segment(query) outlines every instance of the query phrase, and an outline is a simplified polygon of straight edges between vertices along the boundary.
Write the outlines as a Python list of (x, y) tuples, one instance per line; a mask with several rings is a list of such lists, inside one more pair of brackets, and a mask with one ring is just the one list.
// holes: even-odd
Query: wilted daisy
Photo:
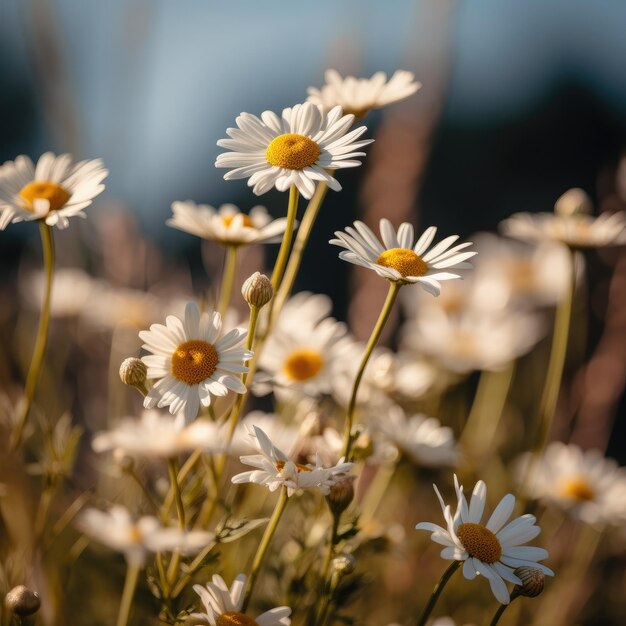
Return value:
[(148, 552), (169, 552), (177, 550), (185, 554), (196, 554), (215, 539), (212, 533), (201, 531), (184, 532), (174, 527), (164, 528), (157, 518), (146, 516), (134, 521), (129, 511), (124, 507), (115, 505), (106, 512), (91, 508), (85, 510), (78, 519), (78, 526), (86, 534), (101, 543), (124, 554), (128, 562), (138, 566), (143, 566)]
[(457, 508), (453, 517), (450, 505), (446, 505), (438, 489), (434, 486), (446, 523), (446, 528), (427, 521), (417, 524), (416, 529), (432, 531), (431, 540), (444, 546), (441, 552), (442, 559), (462, 561), (464, 578), (471, 580), (480, 574), (486, 578), (496, 599), (503, 604), (509, 604), (510, 596), (504, 581), (522, 585), (522, 581), (513, 573), (514, 568), (526, 566), (541, 570), (545, 575), (553, 575), (552, 570), (537, 562), (548, 557), (547, 551), (542, 548), (521, 545), (537, 536), (542, 530), (535, 524), (536, 518), (529, 514), (523, 515), (506, 524), (515, 506), (515, 498), (511, 493), (504, 496), (485, 524), (481, 523), (486, 501), (486, 484), (480, 480), (475, 485), (469, 505), (455, 475), (455, 487), (457, 498)]
[(209, 205), (199, 205), (191, 201), (179, 202), (172, 203), (173, 217), (167, 220), (166, 224), (172, 227), (220, 244), (238, 246), (259, 243), (269, 243), (279, 241), (287, 226), (287, 219), (282, 217), (273, 221), (264, 206), (256, 206), (251, 209), (249, 215), (242, 212), (233, 204), (223, 204), (217, 209)]
[(205, 587), (197, 584), (193, 586), (194, 591), (198, 594), (205, 608), (206, 613), (192, 613), (189, 617), (204, 620), (212, 626), (288, 626), (292, 623), (290, 619), (291, 609), (285, 606), (278, 607), (265, 612), (253, 619), (241, 612), (243, 606), (246, 578), (245, 574), (240, 574), (234, 580), (230, 590), (220, 575), (214, 575), (211, 582), (206, 583)]
[(148, 379), (158, 379), (145, 398), (144, 406), (148, 408), (169, 406), (170, 414), (183, 413), (186, 422), (190, 422), (197, 416), (200, 406), (210, 406), (212, 396), (226, 396), (229, 390), (245, 394), (246, 388), (237, 375), (249, 371), (243, 363), (252, 357), (252, 353), (238, 346), (245, 340), (247, 332), (237, 327), (220, 338), (222, 323), (220, 314), (216, 312), (200, 314), (196, 303), (187, 303), (183, 320), (173, 316), (167, 316), (166, 325), (152, 324), (149, 331), (141, 331), (138, 336), (145, 342), (143, 347), (153, 354), (142, 357), (142, 361), (148, 366)]
[(318, 489), (325, 495), (329, 493), (331, 487), (339, 480), (344, 477), (354, 464), (344, 463), (342, 458), (336, 465), (329, 467), (323, 467), (318, 457), (315, 464), (302, 464), (296, 463), (287, 457), (281, 450), (277, 448), (260, 428), (254, 426), (249, 435), (255, 440), (255, 445), (261, 454), (253, 455), (245, 455), (240, 457), (241, 463), (257, 468), (252, 471), (243, 472), (232, 477), (232, 482), (236, 484), (250, 482), (266, 486), (270, 491), (274, 491), (283, 486), (287, 488), (288, 497), (300, 489)]
[(396, 233), (389, 220), (384, 218), (379, 221), (382, 243), (365, 224), (359, 221), (354, 222), (354, 227), (347, 227), (345, 232), (335, 231), (336, 239), (329, 240), (331, 244), (346, 248), (338, 255), (341, 259), (373, 270), (380, 276), (394, 282), (405, 284), (418, 283), (427, 291), (435, 296), (439, 294), (441, 288), (440, 281), (462, 278), (459, 274), (444, 270), (466, 269), (472, 266), (465, 261), (475, 255), (476, 251), (462, 251), (473, 244), (468, 242), (449, 247), (460, 238), (455, 235), (446, 238), (428, 250), (436, 234), (436, 227), (430, 227), (423, 233), (415, 244), (413, 225), (403, 222)]
[(244, 112), (236, 120), (238, 128), (227, 128), (228, 139), (222, 139), (217, 142), (218, 146), (232, 151), (218, 155), (215, 166), (231, 169), (224, 176), (225, 180), (249, 178), (248, 185), (253, 187), (254, 194), (261, 195), (274, 187), (280, 191), (285, 191), (294, 184), (307, 200), (313, 195), (318, 181), (325, 181), (332, 190), (339, 191), (341, 187), (337, 180), (326, 171), (358, 166), (362, 163), (355, 158), (366, 155), (360, 149), (374, 140), (356, 140), (367, 130), (363, 126), (348, 132), (354, 120), (354, 115), (343, 115), (341, 107), (335, 107), (327, 114), (323, 113), (322, 108), (305, 102), (283, 110), (281, 118), (271, 111), (265, 111), (260, 117)]
[(56, 156), (51, 152), (46, 152), (39, 159), (35, 166), (29, 157), (22, 155), (0, 166), (0, 230), (4, 229), (9, 223), (42, 219), (50, 226), (68, 227), (70, 217), (77, 216), (85, 217), (83, 211), (104, 188), (102, 181), (108, 174), (100, 159), (81, 161), (73, 164), (71, 155), (67, 154)]
[[(565, 509), (572, 515), (589, 524), (626, 524), (626, 469), (618, 466), (617, 462), (612, 459), (605, 458), (599, 450), (582, 451), (577, 445), (569, 445), (559, 442), (553, 442), (547, 447), (541, 460), (532, 468), (532, 472), (526, 482), (529, 496)], [(518, 464), (518, 475), (524, 478), (529, 458), (526, 454)]]
[(338, 105), (342, 107), (345, 113), (354, 114), (357, 119), (364, 117), (370, 110), (383, 107), (404, 100), (414, 93), (421, 87), (421, 83), (416, 81), (413, 72), (397, 70), (388, 81), (385, 72), (377, 72), (369, 78), (357, 78), (350, 76), (343, 78), (335, 69), (330, 69), (325, 72), (326, 84), (320, 89), (311, 86), (307, 90), (308, 96), (307, 101), (320, 105), (327, 111)]

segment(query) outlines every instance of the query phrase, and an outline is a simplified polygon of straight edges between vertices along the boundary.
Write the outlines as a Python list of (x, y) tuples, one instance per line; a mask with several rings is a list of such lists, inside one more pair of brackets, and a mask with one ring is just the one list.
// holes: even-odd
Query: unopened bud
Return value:
[(334, 571), (341, 576), (348, 575), (355, 571), (356, 565), (356, 560), (353, 555), (344, 553), (339, 555), (333, 559), (332, 566)]
[(250, 307), (255, 307), (260, 308), (266, 305), (273, 298), (273, 288), (270, 280), (266, 275), (255, 272), (243, 283), (241, 291), (243, 297)]
[(554, 209), (556, 214), (563, 216), (570, 216), (580, 214), (590, 214), (592, 211), (592, 203), (590, 198), (586, 192), (580, 188), (572, 188), (567, 191), (557, 199)]
[(518, 595), (529, 597), (535, 597), (543, 592), (545, 581), (545, 575), (540, 569), (524, 566), (514, 569), (514, 573), (522, 581), (522, 585), (516, 585), (514, 588)]
[(348, 507), (354, 498), (354, 490), (353, 483), (356, 477), (352, 475), (347, 475), (337, 480), (326, 496), (326, 500), (331, 511), (335, 517), (339, 517)]
[(136, 388), (145, 395), (147, 392), (146, 388), (147, 372), (147, 367), (143, 361), (135, 357), (131, 357), (124, 360), (121, 365), (119, 371), (120, 378), (124, 384), (135, 387)]
[(40, 607), (41, 602), (38, 594), (32, 591), (24, 585), (19, 585), (10, 590), (5, 597), (5, 603), (8, 609), (18, 616), (28, 616), (37, 612)]

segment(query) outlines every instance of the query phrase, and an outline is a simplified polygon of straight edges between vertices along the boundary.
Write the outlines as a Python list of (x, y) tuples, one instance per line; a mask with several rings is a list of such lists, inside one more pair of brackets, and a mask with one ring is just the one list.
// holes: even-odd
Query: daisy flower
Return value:
[(251, 209), (249, 215), (244, 214), (234, 204), (223, 204), (217, 210), (209, 205), (199, 205), (191, 201), (182, 202), (178, 201), (172, 204), (173, 217), (166, 221), (167, 225), (205, 239), (214, 241), (220, 244), (238, 246), (259, 243), (270, 243), (280, 241), (287, 226), (287, 218), (272, 220), (265, 207), (261, 206), (256, 206)]
[(416, 81), (413, 72), (397, 70), (388, 81), (385, 72), (377, 72), (369, 78), (357, 78), (350, 76), (343, 78), (335, 69), (330, 69), (325, 72), (326, 84), (320, 89), (311, 86), (307, 90), (308, 96), (307, 101), (323, 107), (327, 111), (338, 105), (342, 107), (345, 113), (353, 114), (358, 119), (364, 117), (370, 110), (383, 107), (404, 100), (416, 92), (422, 85)]
[(199, 552), (215, 539), (212, 533), (201, 531), (184, 532), (174, 527), (164, 528), (156, 517), (145, 516), (135, 522), (126, 507), (115, 505), (105, 512), (92, 508), (86, 509), (78, 519), (77, 525), (87, 535), (105, 545), (124, 554), (128, 562), (142, 567), (149, 552), (169, 552), (178, 551), (190, 555)]
[(242, 463), (256, 468), (255, 470), (244, 472), (233, 476), (231, 480), (236, 484), (250, 482), (266, 486), (270, 491), (274, 491), (283, 486), (287, 488), (287, 494), (291, 497), (298, 489), (318, 489), (325, 495), (329, 494), (330, 489), (335, 483), (344, 478), (353, 465), (352, 463), (344, 463), (342, 458), (336, 465), (329, 467), (324, 467), (318, 457), (315, 464), (300, 464), (293, 461), (272, 443), (263, 430), (255, 426), (249, 434), (255, 440), (255, 444), (260, 454), (254, 455), (246, 455), (239, 457)]
[[(547, 504), (555, 505), (567, 511), (573, 516), (589, 524), (599, 525), (609, 523), (617, 525), (626, 523), (626, 469), (617, 465), (616, 461), (604, 457), (599, 450), (582, 451), (577, 445), (569, 445), (559, 442), (553, 442), (546, 449), (542, 458), (533, 470), (527, 482), (530, 496), (538, 499)], [(526, 454), (518, 464), (518, 475), (523, 479), (529, 458)]]
[(515, 498), (511, 493), (504, 496), (485, 524), (481, 522), (486, 500), (486, 484), (480, 480), (475, 485), (469, 505), (455, 475), (455, 487), (457, 498), (457, 508), (453, 517), (450, 505), (446, 505), (438, 489), (434, 486), (446, 523), (446, 528), (430, 522), (417, 523), (416, 529), (429, 531), (434, 542), (444, 546), (440, 556), (444, 559), (462, 561), (464, 578), (471, 580), (480, 574), (488, 580), (493, 594), (500, 603), (508, 605), (510, 598), (505, 581), (522, 586), (522, 582), (513, 572), (517, 567), (526, 566), (541, 570), (545, 575), (554, 575), (551, 569), (537, 562), (548, 557), (547, 551), (541, 548), (521, 545), (537, 536), (541, 530), (535, 523), (536, 518), (528, 513), (506, 524), (515, 506)]
[(172, 415), (183, 413), (185, 422), (191, 422), (197, 415), (201, 404), (206, 407), (210, 405), (212, 396), (226, 396), (229, 390), (245, 394), (246, 388), (237, 375), (249, 371), (243, 363), (252, 357), (252, 352), (238, 346), (246, 339), (247, 331), (237, 327), (220, 338), (222, 323), (220, 314), (216, 312), (200, 314), (196, 303), (187, 303), (183, 320), (173, 316), (167, 316), (166, 325), (152, 324), (149, 331), (141, 331), (138, 336), (144, 341), (143, 348), (153, 353), (141, 358), (148, 368), (147, 377), (157, 381), (144, 399), (144, 408), (168, 406)]
[(100, 159), (81, 161), (73, 164), (71, 155), (67, 154), (56, 156), (51, 152), (47, 152), (39, 158), (36, 167), (28, 156), (22, 155), (0, 166), (0, 230), (4, 229), (9, 223), (42, 219), (50, 226), (57, 226), (62, 229), (68, 226), (70, 217), (77, 216), (86, 217), (82, 210), (90, 204), (95, 196), (99, 195), (104, 189), (102, 181), (108, 174)]
[(205, 587), (197, 584), (193, 586), (194, 592), (198, 593), (207, 613), (192, 613), (189, 617), (204, 620), (211, 626), (288, 626), (292, 623), (290, 619), (291, 609), (285, 606), (278, 607), (265, 612), (253, 619), (241, 612), (244, 600), (244, 595), (246, 583), (246, 577), (243, 573), (235, 578), (230, 590), (221, 576), (214, 575), (211, 582), (206, 583)]
[(436, 233), (436, 227), (429, 227), (414, 245), (414, 230), (411, 224), (403, 222), (396, 233), (389, 219), (382, 218), (380, 222), (380, 228), (383, 244), (365, 224), (359, 221), (354, 222), (354, 227), (347, 227), (345, 232), (335, 231), (336, 239), (329, 240), (331, 244), (346, 248), (338, 255), (341, 259), (373, 270), (380, 276), (394, 282), (399, 282), (403, 284), (418, 283), (427, 291), (435, 296), (439, 295), (441, 287), (440, 281), (462, 278), (459, 274), (444, 270), (466, 269), (472, 266), (465, 261), (475, 255), (476, 251), (462, 251), (473, 244), (469, 242), (450, 247), (459, 237), (455, 235), (446, 238), (428, 251)]
[(374, 140), (357, 140), (367, 129), (360, 127), (348, 132), (354, 121), (354, 115), (344, 115), (340, 106), (335, 107), (326, 115), (321, 108), (309, 102), (283, 109), (281, 118), (271, 111), (265, 111), (260, 118), (248, 113), (242, 113), (236, 120), (238, 128), (227, 128), (228, 139), (218, 140), (217, 145), (232, 151), (218, 155), (215, 166), (231, 169), (224, 176), (225, 180), (249, 178), (248, 185), (253, 187), (254, 194), (261, 195), (273, 187), (282, 192), (295, 185), (305, 198), (311, 199), (318, 181), (324, 181), (332, 190), (339, 191), (342, 185), (327, 171), (356, 166), (362, 164), (355, 158), (366, 155), (360, 149)]

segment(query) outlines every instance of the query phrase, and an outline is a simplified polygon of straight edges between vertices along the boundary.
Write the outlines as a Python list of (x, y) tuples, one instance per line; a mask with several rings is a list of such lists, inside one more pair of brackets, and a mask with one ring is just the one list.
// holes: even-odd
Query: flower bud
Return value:
[(556, 214), (563, 216), (570, 216), (580, 214), (590, 214), (592, 211), (592, 203), (590, 198), (584, 190), (579, 188), (572, 188), (567, 191), (557, 199), (554, 209)]
[(335, 517), (339, 517), (348, 507), (354, 498), (354, 490), (353, 483), (356, 477), (352, 475), (347, 475), (337, 480), (330, 490), (326, 498), (327, 503), (331, 511)]
[(40, 607), (41, 602), (38, 594), (32, 591), (24, 585), (18, 585), (9, 591), (5, 597), (5, 603), (8, 609), (18, 616), (27, 616), (36, 613)]
[(241, 291), (243, 297), (250, 307), (262, 308), (273, 298), (273, 288), (270, 280), (266, 275), (255, 272), (243, 283)]
[(351, 574), (355, 570), (356, 566), (356, 560), (353, 555), (344, 553), (339, 555), (333, 559), (332, 564), (333, 569), (338, 575), (343, 576)]
[(135, 357), (131, 357), (124, 360), (121, 365), (119, 371), (120, 378), (124, 384), (135, 387), (145, 395), (146, 392), (147, 367), (143, 361)]
[(514, 588), (518, 595), (529, 597), (535, 597), (543, 592), (545, 581), (545, 574), (539, 569), (525, 566), (521, 566), (514, 570), (514, 574), (522, 581), (522, 585), (516, 585)]

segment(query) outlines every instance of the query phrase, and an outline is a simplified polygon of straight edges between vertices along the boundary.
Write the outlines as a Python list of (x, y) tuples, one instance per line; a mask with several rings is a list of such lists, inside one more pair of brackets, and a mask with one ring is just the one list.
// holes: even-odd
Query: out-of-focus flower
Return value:
[[(546, 449), (543, 456), (538, 463), (531, 465), (531, 473), (525, 481), (529, 496), (564, 509), (573, 516), (589, 524), (597, 525), (626, 523), (626, 469), (618, 466), (616, 461), (605, 458), (599, 450), (582, 451), (577, 445), (569, 445), (559, 442), (552, 442)], [(530, 455), (524, 455), (517, 464), (517, 473), (521, 480), (526, 474)]]
[(165, 325), (153, 324), (148, 331), (141, 331), (138, 336), (146, 343), (142, 346), (153, 354), (141, 358), (148, 367), (148, 378), (159, 379), (145, 397), (144, 406), (148, 408), (169, 406), (170, 414), (183, 413), (186, 422), (190, 422), (197, 416), (200, 406), (210, 406), (212, 396), (226, 396), (229, 390), (245, 394), (246, 388), (237, 375), (249, 371), (243, 363), (252, 357), (252, 353), (238, 346), (245, 340), (247, 332), (238, 328), (233, 329), (220, 338), (222, 323), (220, 314), (216, 312), (200, 314), (196, 303), (187, 303), (183, 320), (173, 316), (167, 316)]
[(92, 508), (86, 509), (78, 519), (78, 527), (92, 538), (109, 547), (124, 554), (128, 562), (141, 567), (144, 563), (148, 552), (169, 552), (177, 550), (185, 554), (195, 554), (214, 540), (214, 534), (203, 531), (195, 531), (185, 532), (173, 527), (164, 528), (155, 517), (146, 516), (134, 521), (128, 510), (117, 504), (105, 512)]
[(257, 448), (255, 440), (249, 436), (253, 426), (257, 426), (264, 431), (272, 442), (279, 448), (286, 451), (290, 457), (296, 452), (302, 438), (301, 428), (293, 420), (287, 421), (280, 419), (277, 415), (260, 411), (251, 411), (237, 425), (229, 450), (230, 454), (237, 456), (250, 452)]
[(457, 461), (458, 453), (453, 431), (449, 427), (445, 427), (435, 418), (418, 414), (408, 417), (400, 407), (394, 406), (387, 411), (384, 416), (369, 419), (373, 430), (380, 432), (416, 464), (434, 467), (454, 465)]
[(439, 295), (441, 287), (440, 281), (462, 278), (459, 274), (442, 270), (446, 269), (455, 270), (472, 267), (466, 260), (476, 255), (475, 251), (462, 251), (473, 244), (468, 242), (449, 248), (459, 237), (455, 235), (448, 237), (437, 244), (428, 251), (436, 233), (436, 227), (429, 227), (414, 245), (414, 230), (411, 224), (403, 223), (396, 232), (389, 220), (384, 218), (379, 222), (383, 245), (370, 229), (363, 223), (359, 221), (354, 222), (354, 227), (347, 227), (345, 232), (339, 231), (335, 232), (337, 239), (330, 240), (331, 244), (346, 248), (338, 256), (345, 261), (371, 269), (380, 276), (394, 282), (406, 283), (418, 283), (427, 291), (435, 296)]
[(56, 156), (51, 152), (46, 152), (39, 159), (35, 166), (29, 157), (22, 155), (0, 166), (0, 231), (10, 223), (42, 219), (50, 226), (57, 226), (62, 229), (68, 226), (70, 217), (78, 216), (85, 217), (83, 211), (104, 189), (102, 182), (108, 173), (100, 159), (83, 161), (73, 164), (71, 155), (67, 154)]
[(255, 426), (250, 434), (255, 440), (256, 447), (262, 454), (240, 456), (241, 463), (257, 468), (253, 470), (234, 475), (231, 481), (236, 484), (250, 482), (266, 486), (270, 491), (274, 491), (280, 487), (285, 486), (290, 497), (298, 489), (318, 489), (326, 496), (329, 492), (331, 487), (339, 480), (343, 479), (354, 464), (344, 463), (342, 458), (336, 465), (329, 467), (324, 467), (318, 457), (315, 464), (302, 464), (296, 463), (287, 457), (280, 449), (276, 448), (264, 432), (259, 428)]
[(413, 94), (421, 87), (421, 83), (417, 82), (413, 73), (408, 71), (397, 70), (388, 81), (385, 72), (377, 72), (370, 78), (357, 78), (350, 76), (343, 78), (335, 69), (330, 69), (325, 72), (326, 84), (320, 89), (309, 87), (307, 101), (323, 107), (326, 112), (338, 105), (343, 108), (344, 113), (354, 115), (358, 119), (364, 117), (370, 110), (384, 107), (405, 99)]
[(273, 221), (264, 206), (256, 206), (251, 209), (249, 215), (243, 214), (234, 204), (225, 204), (216, 209), (209, 205), (199, 205), (191, 201), (177, 201), (172, 204), (173, 217), (167, 220), (166, 224), (172, 227), (223, 245), (233, 245), (238, 246), (259, 243), (269, 243), (279, 241), (287, 226), (287, 219), (282, 217)]
[(194, 591), (198, 594), (205, 608), (206, 613), (192, 613), (189, 617), (204, 620), (212, 626), (288, 626), (292, 623), (290, 619), (291, 609), (286, 606), (277, 607), (263, 613), (253, 619), (241, 612), (243, 606), (246, 578), (245, 574), (240, 574), (234, 580), (230, 590), (220, 575), (214, 575), (211, 582), (207, 582), (206, 586), (198, 585), (193, 586)]
[(318, 181), (324, 181), (332, 190), (339, 191), (342, 185), (327, 171), (362, 165), (356, 158), (366, 155), (360, 149), (374, 140), (370, 139), (356, 141), (367, 129), (362, 126), (349, 132), (354, 120), (354, 115), (344, 115), (340, 106), (335, 107), (326, 115), (321, 108), (308, 102), (283, 109), (281, 118), (271, 111), (265, 111), (260, 118), (248, 113), (242, 113), (236, 120), (238, 128), (227, 128), (228, 139), (218, 140), (217, 145), (232, 151), (218, 155), (215, 166), (231, 170), (224, 175), (225, 180), (249, 178), (248, 185), (253, 187), (254, 194), (261, 195), (274, 187), (280, 191), (286, 191), (294, 184), (307, 200), (313, 195)]
[(504, 496), (486, 523), (481, 523), (486, 501), (486, 484), (480, 480), (475, 485), (469, 506), (455, 475), (455, 487), (457, 498), (457, 508), (453, 517), (450, 505), (446, 505), (438, 489), (434, 486), (446, 523), (446, 528), (427, 522), (418, 523), (416, 529), (429, 531), (434, 542), (445, 546), (441, 553), (443, 559), (463, 561), (463, 576), (470, 581), (480, 574), (488, 580), (493, 594), (500, 603), (508, 604), (511, 599), (504, 580), (521, 586), (522, 582), (513, 572), (514, 568), (527, 566), (539, 569), (547, 575), (553, 575), (552, 570), (537, 562), (548, 557), (548, 552), (542, 548), (521, 545), (537, 536), (541, 530), (535, 523), (537, 518), (527, 513), (505, 525), (515, 507), (515, 498), (511, 493)]
[(122, 420), (116, 428), (96, 434), (92, 442), (92, 447), (97, 452), (113, 451), (118, 456), (167, 458), (197, 449), (202, 449), (212, 452), (222, 452), (225, 448), (225, 438), (221, 428), (216, 423), (205, 421), (196, 421), (185, 427), (182, 413), (174, 420), (167, 414), (165, 414), (153, 409), (144, 411), (139, 419), (130, 417)]

